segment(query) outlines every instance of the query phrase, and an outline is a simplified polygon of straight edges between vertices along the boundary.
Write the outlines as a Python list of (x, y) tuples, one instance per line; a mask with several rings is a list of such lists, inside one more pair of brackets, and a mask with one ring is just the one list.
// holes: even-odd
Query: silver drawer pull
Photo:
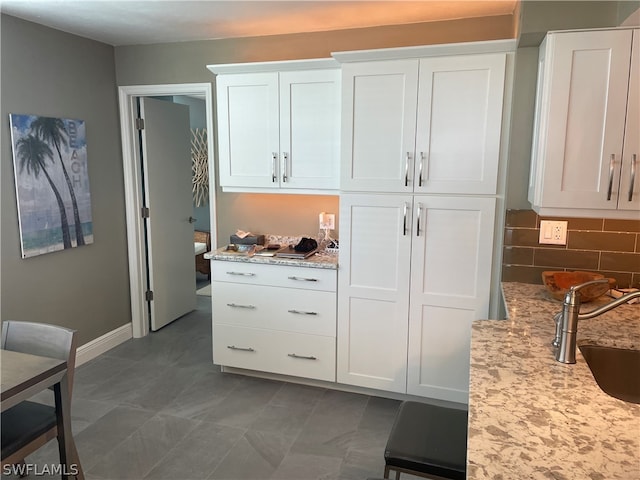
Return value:
[(316, 282), (319, 280), (315, 278), (309, 278), (293, 276), (290, 276), (287, 278), (292, 280), (299, 281), (303, 281)]
[(231, 303), (227, 303), (227, 306), (234, 308), (254, 309), (257, 308), (253, 305), (246, 305)]
[(287, 311), (290, 313), (304, 315), (318, 315), (318, 313), (317, 312), (309, 311), (302, 311), (294, 309), (291, 309)]
[(632, 156), (631, 165), (630, 183), (628, 195), (628, 201), (631, 202), (633, 198), (634, 186), (635, 182), (636, 166), (637, 158), (637, 154), (634, 153)]
[(425, 160), (425, 154), (424, 152), (420, 152), (420, 159), (421, 157), (419, 169), (418, 184), (419, 187), (422, 187), (423, 181), (423, 171)]
[(233, 350), (251, 352), (255, 352), (255, 350), (253, 348), (249, 347), (237, 347), (233, 345), (228, 345), (227, 348)]
[(298, 355), (294, 353), (289, 353), (288, 356), (294, 358), (310, 360), (316, 360), (318, 359), (314, 356), (306, 356)]
[(230, 275), (245, 276), (255, 276), (255, 273), (250, 273), (230, 271), (225, 272)]
[(410, 157), (410, 152), (407, 152), (406, 154), (405, 165), (405, 178), (404, 182), (405, 186), (408, 186), (409, 180), (409, 169)]
[(606, 196), (607, 201), (611, 201), (613, 183), (614, 171), (615, 158), (615, 154), (611, 154), (610, 158), (609, 169), (609, 177), (608, 181), (607, 198)]
[(277, 152), (272, 152), (272, 183), (278, 182), (277, 181), (277, 176), (276, 172), (277, 160), (278, 156)]

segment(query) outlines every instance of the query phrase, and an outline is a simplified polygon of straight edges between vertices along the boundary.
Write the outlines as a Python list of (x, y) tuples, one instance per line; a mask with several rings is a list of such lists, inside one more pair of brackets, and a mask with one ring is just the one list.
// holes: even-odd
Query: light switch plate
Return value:
[(540, 227), (539, 244), (551, 244), (566, 245), (567, 241), (567, 229), (568, 221), (559, 221), (541, 220)]

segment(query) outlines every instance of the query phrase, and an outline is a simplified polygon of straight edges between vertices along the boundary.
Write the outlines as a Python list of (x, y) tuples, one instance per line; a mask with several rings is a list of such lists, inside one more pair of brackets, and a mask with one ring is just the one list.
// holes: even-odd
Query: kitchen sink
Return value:
[(640, 404), (640, 350), (626, 349), (593, 345), (580, 345), (579, 348), (589, 367), (598, 385), (603, 391), (611, 396), (627, 402)]

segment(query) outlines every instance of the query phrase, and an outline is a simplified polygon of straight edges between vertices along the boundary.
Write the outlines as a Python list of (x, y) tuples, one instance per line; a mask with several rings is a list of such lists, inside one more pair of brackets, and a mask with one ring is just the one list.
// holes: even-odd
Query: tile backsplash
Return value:
[[(539, 217), (533, 210), (507, 210), (504, 237), (504, 244), (502, 268), (502, 280), (538, 284), (542, 283), (541, 272), (548, 270), (571, 270), (594, 271), (617, 279), (619, 288), (635, 287), (640, 289), (640, 220), (620, 220), (597, 218)], [(547, 245), (538, 243), (539, 236), (540, 220), (568, 220), (567, 245)]]

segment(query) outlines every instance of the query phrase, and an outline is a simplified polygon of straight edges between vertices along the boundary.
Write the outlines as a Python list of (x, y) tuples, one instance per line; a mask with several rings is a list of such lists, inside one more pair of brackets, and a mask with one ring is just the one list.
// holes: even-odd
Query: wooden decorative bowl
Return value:
[[(576, 271), (544, 271), (542, 274), (543, 283), (554, 299), (562, 301), (565, 295), (571, 287), (577, 285), (590, 281), (605, 278), (602, 274), (592, 272)], [(616, 280), (613, 278), (609, 278), (609, 283), (589, 286), (580, 290), (582, 302), (590, 302), (601, 296), (616, 285)]]

